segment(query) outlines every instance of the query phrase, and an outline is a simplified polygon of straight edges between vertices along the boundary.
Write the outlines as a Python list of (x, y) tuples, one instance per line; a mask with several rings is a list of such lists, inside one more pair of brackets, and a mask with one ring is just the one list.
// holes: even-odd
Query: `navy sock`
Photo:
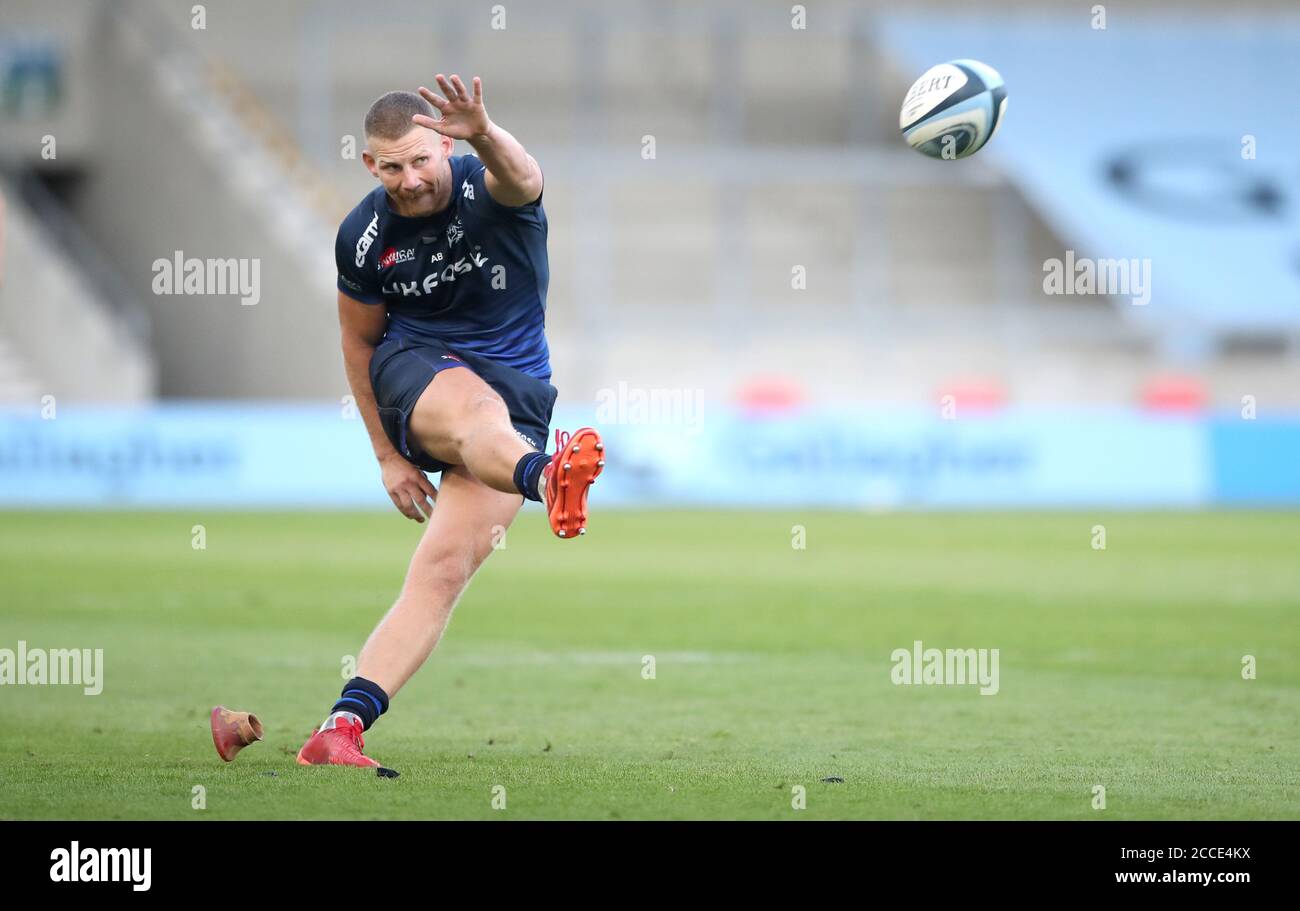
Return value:
[(534, 452), (526, 453), (518, 462), (514, 471), (514, 483), (521, 494), (527, 499), (540, 502), (542, 498), (538, 493), (537, 482), (542, 470), (549, 461), (551, 457), (542, 452)]
[(362, 677), (354, 677), (345, 684), (340, 698), (331, 709), (331, 714), (338, 712), (349, 712), (360, 717), (363, 723), (363, 729), (368, 730), (387, 709), (389, 704), (389, 697), (380, 686)]

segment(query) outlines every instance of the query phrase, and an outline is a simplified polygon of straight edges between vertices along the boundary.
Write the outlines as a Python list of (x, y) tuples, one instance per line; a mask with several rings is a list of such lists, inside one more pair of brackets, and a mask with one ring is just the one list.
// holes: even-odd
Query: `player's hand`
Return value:
[(437, 85), (446, 97), (441, 97), (422, 85), (418, 92), (440, 112), (442, 118), (437, 120), (421, 114), (414, 115), (413, 119), (416, 124), (455, 139), (468, 140), (476, 136), (487, 134), (492, 124), (484, 106), (481, 81), (479, 77), (472, 78), (473, 91), (472, 96), (458, 75), (452, 75), (449, 80), (441, 73), (436, 76)]
[(432, 515), (433, 505), (430, 500), (436, 502), (437, 490), (422, 471), (395, 452), (380, 459), (383, 485), (397, 509), (410, 519), (422, 523)]

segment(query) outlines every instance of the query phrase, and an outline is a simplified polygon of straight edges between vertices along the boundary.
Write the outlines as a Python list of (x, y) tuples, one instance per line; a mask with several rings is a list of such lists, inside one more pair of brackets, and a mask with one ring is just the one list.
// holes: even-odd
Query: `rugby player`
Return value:
[[(383, 485), (399, 512), (427, 526), (410, 563), (401, 594), (364, 644), (354, 676), (297, 756), (299, 764), (350, 764), (396, 775), (363, 753), (363, 735), (436, 646), (462, 591), (527, 498), (543, 502), (554, 534), (570, 540), (586, 533), (587, 491), (604, 466), (602, 438), (590, 427), (557, 436), (554, 457), (544, 454), (557, 390), (553, 385), (543, 319), (549, 275), (541, 167), (512, 135), (488, 118), (479, 77), (469, 90), (458, 76), (436, 75), (439, 91), (389, 92), (375, 101), (366, 114), (364, 164), (381, 183), (344, 218), (336, 239), (339, 318), (347, 377), (381, 468)], [(466, 141), (476, 155), (452, 155), (457, 139)], [(424, 472), (441, 472), (437, 490)]]

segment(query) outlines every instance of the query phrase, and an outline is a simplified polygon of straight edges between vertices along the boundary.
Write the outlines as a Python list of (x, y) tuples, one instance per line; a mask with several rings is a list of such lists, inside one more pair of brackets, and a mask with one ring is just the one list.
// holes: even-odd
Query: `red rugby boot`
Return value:
[(374, 759), (363, 754), (363, 727), (360, 721), (355, 721), (347, 717), (338, 717), (333, 728), (316, 729), (297, 754), (297, 762), (302, 765), (343, 765), (377, 769), (380, 775), (386, 777), (397, 777), (397, 772), (385, 768)]
[(548, 517), (552, 530), (559, 538), (572, 539), (586, 533), (588, 490), (604, 468), (604, 446), (598, 431), (585, 426), (571, 434), (556, 430), (556, 451), (550, 462), (543, 470), (545, 481), (545, 500)]

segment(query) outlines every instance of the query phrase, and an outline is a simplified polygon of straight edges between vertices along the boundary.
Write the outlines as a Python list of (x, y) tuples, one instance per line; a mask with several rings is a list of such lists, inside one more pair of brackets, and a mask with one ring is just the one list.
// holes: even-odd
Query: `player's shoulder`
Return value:
[(473, 153), (450, 158), (453, 170), (453, 184), (461, 198), (462, 210), (467, 206), (470, 211), (488, 218), (499, 219), (503, 214), (532, 223), (540, 223), (543, 217), (540, 195), (534, 202), (519, 206), (504, 206), (491, 197), (486, 188), (486, 165)]
[[(362, 268), (373, 245), (380, 232), (380, 213), (383, 208), (382, 200), (376, 200), (376, 191), (370, 191), (348, 214), (340, 224), (335, 243), (335, 258), (341, 277), (346, 273), (355, 274), (349, 270)], [(355, 279), (346, 283), (355, 290)], [(377, 190), (383, 192), (382, 184)]]
[(449, 160), (453, 168), (453, 172), (458, 173), (467, 174), (485, 169), (483, 162), (472, 151), (465, 154), (450, 156)]
[(471, 153), (449, 157), (453, 178), (453, 186), (459, 195), (470, 200), (475, 200), (473, 185), (483, 182), (482, 174), (486, 172), (486, 167), (478, 157)]

